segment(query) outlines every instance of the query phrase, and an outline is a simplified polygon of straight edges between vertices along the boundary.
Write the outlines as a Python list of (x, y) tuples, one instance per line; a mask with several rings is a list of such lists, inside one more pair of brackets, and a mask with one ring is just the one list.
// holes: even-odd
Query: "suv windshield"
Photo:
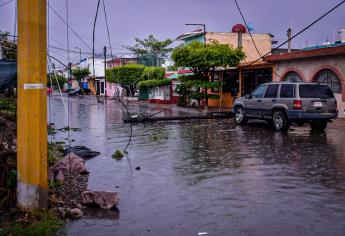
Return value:
[(334, 96), (331, 90), (328, 85), (310, 84), (304, 84), (299, 86), (299, 93), (301, 98), (321, 98), (323, 99), (334, 98)]

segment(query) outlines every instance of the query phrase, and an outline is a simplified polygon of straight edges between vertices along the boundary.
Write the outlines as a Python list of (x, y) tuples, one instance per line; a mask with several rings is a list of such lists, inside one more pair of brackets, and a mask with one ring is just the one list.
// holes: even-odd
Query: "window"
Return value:
[(342, 92), (341, 85), (340, 81), (338, 77), (333, 71), (327, 69), (321, 71), (316, 75), (316, 79), (315, 79), (317, 82), (326, 84), (330, 87), (334, 94), (335, 93), (340, 93)]
[(310, 84), (304, 84), (299, 86), (299, 91), (301, 99), (302, 98), (320, 98), (325, 99), (334, 98), (334, 96), (331, 90), (328, 85)]
[(252, 94), (252, 97), (255, 98), (262, 98), (265, 92), (267, 86), (265, 85), (261, 85), (263, 86), (259, 86), (257, 89), (256, 88)]
[(292, 84), (282, 84), (281, 87), (280, 94), (280, 98), (293, 98), (294, 96), (294, 87), (296, 87)]
[(277, 96), (278, 91), (279, 87), (279, 84), (271, 84), (273, 85), (268, 85), (265, 95), (265, 98), (276, 98)]
[(284, 76), (283, 81), (290, 82), (302, 82), (302, 79), (299, 75), (299, 74), (293, 71), (289, 72)]

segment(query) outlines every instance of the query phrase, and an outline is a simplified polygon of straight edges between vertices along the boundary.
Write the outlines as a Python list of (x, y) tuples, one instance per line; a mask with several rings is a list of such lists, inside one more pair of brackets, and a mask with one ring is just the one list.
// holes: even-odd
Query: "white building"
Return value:
[(94, 68), (93, 65), (93, 59), (94, 58), (90, 57), (88, 58), (82, 59), (80, 63), (80, 69), (88, 68), (90, 72), (90, 74), (89, 78), (91, 78), (95, 77), (95, 84), (96, 94), (104, 96), (106, 93), (105, 77), (104, 64), (105, 63), (103, 58), (95, 58), (94, 61)]

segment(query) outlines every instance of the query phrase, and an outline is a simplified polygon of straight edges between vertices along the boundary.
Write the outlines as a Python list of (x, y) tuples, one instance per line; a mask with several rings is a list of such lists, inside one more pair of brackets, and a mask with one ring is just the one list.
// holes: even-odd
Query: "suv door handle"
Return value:
[(276, 102), (277, 100), (276, 99), (272, 99), (272, 102)]
[(263, 100), (257, 100), (257, 102), (261, 102)]

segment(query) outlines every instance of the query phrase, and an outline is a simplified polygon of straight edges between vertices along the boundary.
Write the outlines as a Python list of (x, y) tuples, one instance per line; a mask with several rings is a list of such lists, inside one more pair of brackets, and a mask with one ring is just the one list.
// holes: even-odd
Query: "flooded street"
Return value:
[[(128, 157), (118, 161), (111, 158), (115, 150), (125, 148), (130, 134), (130, 124), (122, 124), (122, 108), (119, 102), (111, 100), (106, 104), (98, 104), (94, 96), (69, 98), (71, 127), (81, 128), (81, 132), (71, 132), (72, 145), (84, 145), (102, 154), (85, 162), (90, 173), (88, 186), (89, 190), (118, 191), (121, 199), (117, 210), (105, 211), (92, 211), (80, 220), (70, 222), (67, 226), (68, 235), (196, 235), (203, 232), (212, 235), (345, 235), (345, 121), (338, 121), (328, 127), (326, 135), (310, 134), (309, 126), (299, 127), (287, 133), (275, 132), (262, 123), (256, 123), (241, 127), (235, 126), (232, 120), (200, 120), (133, 124), (133, 135), (128, 151)], [(66, 115), (61, 99), (57, 98), (51, 101), (50, 119), (59, 128), (66, 126)], [(58, 141), (66, 141), (67, 133), (59, 132), (56, 136)], [(130, 111), (146, 109), (133, 105), (129, 105)], [(177, 111), (167, 111), (159, 115), (171, 115)]]

